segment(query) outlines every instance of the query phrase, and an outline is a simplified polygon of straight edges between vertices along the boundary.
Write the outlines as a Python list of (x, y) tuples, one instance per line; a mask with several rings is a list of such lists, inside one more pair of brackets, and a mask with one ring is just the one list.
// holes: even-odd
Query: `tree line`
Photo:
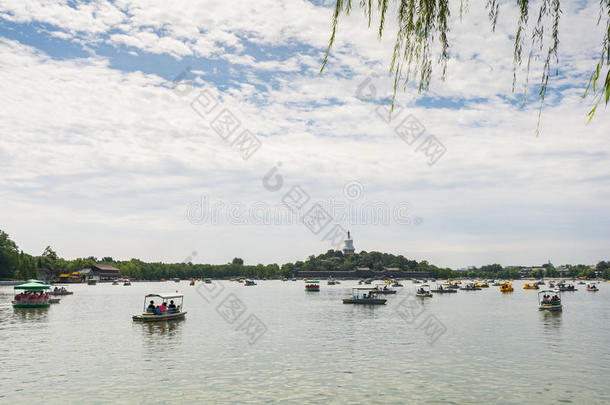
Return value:
[[(168, 263), (157, 262), (149, 263), (135, 258), (127, 261), (115, 260), (111, 257), (103, 257), (99, 259), (93, 256), (68, 260), (62, 258), (48, 245), (40, 256), (33, 256), (20, 250), (15, 242), (10, 239), (8, 234), (0, 229), (0, 279), (7, 279), (23, 280), (38, 277), (40, 268), (53, 277), (91, 267), (100, 263), (113, 265), (118, 268), (121, 276), (144, 280), (207, 278), (247, 277), (252, 278), (282, 278), (291, 277), (298, 271), (327, 271), (332, 272), (347, 271), (365, 267), (378, 271), (388, 268), (397, 268), (403, 271), (428, 272), (435, 278), (475, 278), (520, 279), (520, 268), (504, 268), (499, 264), (493, 264), (472, 268), (467, 271), (458, 271), (433, 265), (424, 260), (419, 262), (402, 256), (373, 251), (369, 252), (364, 251), (348, 255), (338, 250), (329, 250), (325, 253), (309, 256), (306, 260), (279, 264), (267, 264), (245, 265), (243, 259), (237, 257), (227, 264), (193, 264), (192, 262)], [(568, 277), (594, 277), (595, 273), (588, 265), (579, 264), (568, 269)], [(557, 269), (550, 264), (546, 264), (532, 272), (532, 276), (538, 278), (559, 276)], [(610, 261), (601, 261), (596, 266), (601, 276), (606, 279), (610, 279)]]

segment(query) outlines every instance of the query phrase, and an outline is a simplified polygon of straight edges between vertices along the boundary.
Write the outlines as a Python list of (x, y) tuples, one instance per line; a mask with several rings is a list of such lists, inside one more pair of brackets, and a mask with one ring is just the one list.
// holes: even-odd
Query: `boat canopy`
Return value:
[(317, 280), (308, 280), (305, 282), (310, 283), (319, 283), (319, 281)]
[(152, 293), (146, 295), (145, 298), (152, 297), (156, 297), (164, 299), (181, 298), (183, 298), (183, 294), (171, 293)]
[(18, 290), (39, 291), (50, 289), (50, 286), (39, 282), (27, 282), (27, 283), (14, 286), (14, 289)]
[(561, 292), (557, 290), (556, 290), (542, 290), (538, 292), (538, 295), (545, 293), (549, 293), (556, 294)]
[(27, 283), (31, 283), (46, 284), (44, 281), (35, 279), (29, 279), (25, 282)]

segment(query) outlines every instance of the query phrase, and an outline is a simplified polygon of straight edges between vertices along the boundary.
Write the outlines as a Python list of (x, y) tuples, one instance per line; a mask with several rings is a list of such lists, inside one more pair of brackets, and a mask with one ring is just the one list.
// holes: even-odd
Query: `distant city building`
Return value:
[(353, 254), (355, 253), (355, 249), (353, 245), (353, 240), (352, 240), (350, 235), (350, 231), (349, 230), (347, 234), (347, 238), (344, 242), (345, 244), (343, 250), (342, 250), (344, 255), (348, 255)]

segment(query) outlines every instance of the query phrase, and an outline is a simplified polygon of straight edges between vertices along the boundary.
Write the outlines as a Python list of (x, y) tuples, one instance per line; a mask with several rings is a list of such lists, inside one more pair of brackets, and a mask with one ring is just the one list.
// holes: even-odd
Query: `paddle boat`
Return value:
[(336, 285), (338, 283), (333, 277), (329, 277), (327, 281), (327, 285)]
[(204, 283), (209, 284), (213, 283), (212, 282), (212, 279), (210, 278), (205, 278), (204, 281)]
[(523, 287), (523, 289), (539, 289), (538, 284), (536, 283), (525, 283)]
[(376, 284), (374, 288), (375, 288), (377, 294), (395, 294), (398, 292), (397, 291), (393, 289), (388, 287), (388, 285), (380, 284)]
[(344, 304), (354, 304), (377, 305), (385, 305), (387, 300), (382, 298), (377, 297), (378, 292), (376, 288), (364, 287), (353, 287), (352, 290), (352, 296), (348, 298), (344, 298), (343, 301)]
[(130, 286), (131, 284), (130, 280), (125, 280), (123, 284), (123, 286)]
[(590, 283), (592, 284), (587, 284), (586, 289), (587, 291), (596, 292), (599, 290), (595, 283)]
[(557, 284), (557, 289), (560, 291), (577, 291), (577, 289), (572, 284), (566, 285), (565, 283), (561, 282)]
[(471, 291), (480, 290), (482, 289), (474, 284), (476, 283), (469, 282), (464, 285), (464, 286), (459, 288), (460, 290)]
[(119, 284), (118, 280), (113, 280), (112, 285), (119, 285)]
[[(168, 320), (183, 319), (187, 312), (183, 310), (183, 295), (175, 293), (153, 293), (145, 295), (143, 311), (141, 314), (136, 314), (132, 316), (133, 321), (151, 322), (166, 321)], [(153, 309), (154, 305), (154, 299), (160, 298), (162, 303), (165, 303), (167, 308), (164, 312), (161, 308), (162, 304)], [(180, 303), (174, 307), (176, 308), (168, 308), (166, 302), (180, 299)], [(150, 298), (150, 305), (148, 302)]]
[(189, 286), (194, 286), (195, 285), (195, 281), (196, 280), (192, 279), (189, 284)]
[(393, 281), (392, 279), (392, 283), (391, 286), (394, 287), (403, 287), (403, 283), (402, 285), (398, 280), (394, 279)]
[(91, 278), (90, 277), (87, 281), (87, 285), (96, 285), (97, 283), (97, 279)]
[(448, 293), (457, 293), (457, 290), (449, 287), (447, 284), (445, 284), (438, 286), (437, 284), (436, 289), (432, 289), (431, 292), (443, 294)]
[(504, 293), (511, 292), (514, 290), (511, 283), (507, 281), (506, 281), (500, 284), (500, 292)]
[(499, 286), (502, 284), (498, 281), (492, 281), (492, 286)]
[(548, 285), (550, 288), (554, 288), (555, 287), (555, 283), (553, 281), (549, 281), (549, 285)]
[(432, 292), (431, 294), (429, 285), (425, 284), (423, 284), (416, 289), (416, 294), (414, 294), (418, 297), (432, 297)]
[(313, 280), (308, 280), (306, 285), (305, 286), (305, 290), (309, 292), (319, 292), (320, 290), (320, 288), (319, 281)]
[(294, 276), (292, 279), (291, 277), (291, 281), (297, 281), (297, 280)]
[(543, 280), (539, 280), (538, 282), (537, 280), (537, 285), (545, 285), (545, 282)]
[(177, 283), (179, 283), (181, 281), (180, 278), (173, 278), (172, 280)]
[(54, 287), (53, 290), (50, 291), (50, 295), (56, 296), (71, 295), (73, 294), (73, 291), (68, 291), (65, 287), (57, 288), (59, 287)]
[(258, 284), (255, 281), (251, 280), (245, 280), (244, 285), (245, 286), (253, 286)]
[(538, 292), (538, 304), (539, 310), (558, 311), (562, 310), (562, 305), (561, 301), (560, 294), (557, 290), (543, 290)]
[(14, 290), (19, 291), (19, 294), (16, 294), (12, 303), (13, 308), (46, 308), (50, 306), (50, 297), (47, 291), (51, 287), (40, 280), (29, 280), (26, 283), (14, 286)]

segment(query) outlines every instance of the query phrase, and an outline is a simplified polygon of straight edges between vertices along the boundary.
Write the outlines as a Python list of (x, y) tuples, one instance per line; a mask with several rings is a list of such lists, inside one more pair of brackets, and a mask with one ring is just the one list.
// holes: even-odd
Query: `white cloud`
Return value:
[[(610, 196), (607, 131), (609, 118), (602, 110), (589, 126), (584, 127), (588, 106), (573, 87), (561, 91), (562, 99), (548, 105), (542, 116), (543, 136), (534, 137), (538, 105), (518, 106), (499, 96), (510, 92), (512, 73), (512, 45), (508, 37), (515, 27), (502, 18), (496, 34), (490, 34), (484, 9), (473, 6), (463, 22), (452, 26), (452, 55), (447, 82), (433, 80), (429, 99), (484, 100), (467, 102), (458, 109), (418, 106), (412, 88), (399, 95), (405, 110), (390, 126), (375, 114), (375, 104), (357, 99), (358, 87), (369, 74), (386, 70), (392, 45), (392, 24), (381, 42), (359, 14), (343, 20), (329, 66), (321, 77), (317, 75), (329, 31), (329, 11), (304, 2), (215, 2), (187, 7), (185, 3), (123, 1), (111, 6), (102, 1), (70, 10), (66, 2), (0, 2), (4, 19), (19, 22), (44, 21), (81, 40), (99, 40), (112, 29), (108, 42), (130, 46), (138, 53), (166, 53), (177, 59), (189, 55), (224, 58), (232, 64), (250, 67), (247, 77), (232, 77), (222, 99), (263, 142), (263, 148), (245, 163), (188, 107), (194, 93), (182, 98), (170, 89), (171, 84), (157, 75), (116, 71), (106, 58), (55, 60), (38, 50), (7, 39), (0, 42), (0, 90), (6, 97), (0, 116), (0, 153), (4, 175), (1, 180), (3, 224), (23, 248), (35, 253), (51, 242), (63, 256), (109, 255), (126, 258), (136, 256), (153, 260), (181, 260), (180, 254), (200, 250), (200, 261), (223, 262), (240, 253), (250, 262), (278, 262), (297, 259), (329, 248), (303, 226), (256, 227), (192, 226), (183, 217), (187, 205), (205, 192), (218, 200), (278, 203), (283, 192), (270, 193), (261, 186), (261, 177), (280, 160), (286, 188), (300, 183), (316, 199), (341, 196), (344, 183), (355, 178), (365, 185), (365, 199), (393, 204), (408, 200), (424, 222), (422, 226), (353, 226), (359, 249), (392, 251), (439, 264), (459, 266), (497, 261), (504, 264), (589, 261), (601, 260), (609, 242), (606, 233), (610, 218), (604, 203)], [(557, 84), (583, 84), (592, 63), (598, 29), (589, 27), (594, 8), (577, 11), (565, 9), (560, 59), (567, 61), (567, 70)], [(423, 155), (397, 138), (394, 127), (410, 112), (447, 146), (447, 154), (433, 167), (428, 166)], [(391, 95), (391, 78), (383, 76), (371, 80), (379, 97)], [(244, 40), (271, 48), (264, 61), (249, 52)], [(274, 48), (288, 44), (295, 54), (274, 55)], [(303, 54), (297, 50), (305, 44), (319, 51), (318, 55)], [(257, 71), (272, 75), (274, 86), (259, 77)], [(510, 16), (515, 11), (508, 7), (500, 11)], [(277, 240), (292, 242), (278, 249)], [(533, 66), (533, 82), (540, 67)]]

